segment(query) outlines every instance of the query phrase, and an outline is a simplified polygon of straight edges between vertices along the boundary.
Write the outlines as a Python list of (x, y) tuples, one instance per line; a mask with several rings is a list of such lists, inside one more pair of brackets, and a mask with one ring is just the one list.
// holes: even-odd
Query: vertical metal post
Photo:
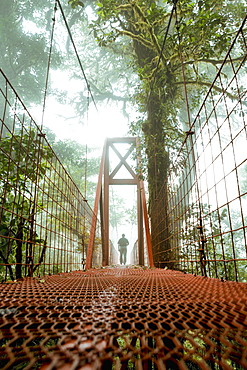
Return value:
[[(145, 192), (144, 183), (142, 179), (139, 179), (139, 184), (141, 201), (143, 216), (145, 228), (147, 246), (148, 258), (150, 267), (153, 268), (154, 266), (153, 256), (152, 249), (151, 237), (149, 225), (148, 214), (147, 209)], [(137, 152), (137, 157), (139, 168), (141, 168), (141, 160), (140, 156), (138, 152), (138, 146), (140, 145), (138, 137), (136, 140)]]
[(101, 231), (102, 249), (102, 265), (103, 263), (103, 259), (104, 253), (106, 246), (105, 229), (104, 211), (104, 207), (103, 194), (102, 188), (101, 187), (100, 202), (100, 213)]
[(148, 254), (149, 264), (152, 269), (154, 266), (153, 255), (152, 250), (151, 237), (149, 225), (148, 215), (147, 210), (145, 193), (144, 184), (142, 180), (140, 180), (141, 192), (142, 207), (143, 211), (143, 215), (145, 227), (147, 247)]
[(96, 227), (97, 221), (98, 208), (100, 199), (100, 197), (102, 190), (102, 180), (104, 168), (105, 158), (105, 150), (106, 146), (105, 144), (103, 151), (100, 167), (98, 179), (98, 183), (97, 187), (96, 192), (94, 207), (94, 211), (92, 217), (92, 221), (90, 231), (89, 241), (86, 260), (86, 269), (88, 269), (92, 267), (92, 261), (93, 249), (95, 238)]
[(139, 265), (144, 265), (144, 247), (143, 228), (143, 215), (141, 197), (141, 193), (140, 186), (138, 186), (137, 199), (137, 210), (138, 228), (138, 261)]
[(109, 162), (109, 141), (107, 138), (106, 143), (105, 159), (104, 174), (104, 212), (103, 210), (104, 215), (105, 233), (104, 250), (103, 248), (102, 265), (106, 267), (109, 263), (109, 167), (110, 169)]

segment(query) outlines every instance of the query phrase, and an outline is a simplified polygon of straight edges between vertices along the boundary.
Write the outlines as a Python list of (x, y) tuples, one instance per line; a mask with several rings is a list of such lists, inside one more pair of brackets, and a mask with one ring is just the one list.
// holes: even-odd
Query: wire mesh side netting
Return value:
[[(1, 120), (0, 133), (0, 274), (0, 280), (17, 279), (27, 276), (51, 274), (81, 269), (86, 253), (91, 221), (93, 212), (85, 199), (57, 157), (41, 131), (32, 118), (3, 73), (0, 73), (0, 116)], [(100, 259), (100, 230), (98, 225), (96, 243), (99, 253), (95, 253)]]
[[(188, 131), (182, 148), (172, 165), (169, 177), (162, 190), (168, 194), (165, 200), (157, 199), (155, 212), (158, 216), (154, 231), (157, 236), (153, 242), (156, 263), (160, 266), (165, 266), (207, 276), (239, 281), (247, 281), (246, 229), (247, 221), (247, 193), (246, 114), (246, 62), (247, 38), (243, 23), (197, 115)], [(164, 217), (168, 217), (168, 223), (162, 220), (165, 206), (167, 212)]]

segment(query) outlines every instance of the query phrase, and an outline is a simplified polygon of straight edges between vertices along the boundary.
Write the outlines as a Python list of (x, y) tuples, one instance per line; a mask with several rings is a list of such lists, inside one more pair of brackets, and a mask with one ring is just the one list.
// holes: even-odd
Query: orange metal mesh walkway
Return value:
[(247, 369), (247, 287), (245, 283), (228, 282), (191, 275), (169, 270), (132, 268), (105, 268), (107, 269), (72, 272), (37, 279), (27, 278), (20, 282), (9, 284), (1, 284), (0, 301), (0, 369), (57, 369), (61, 370), (74, 369), (139, 369)]

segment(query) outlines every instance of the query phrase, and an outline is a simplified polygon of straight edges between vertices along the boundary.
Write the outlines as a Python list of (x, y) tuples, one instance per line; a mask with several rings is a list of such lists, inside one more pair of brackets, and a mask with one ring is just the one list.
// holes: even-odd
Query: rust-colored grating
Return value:
[(0, 331), (0, 369), (80, 370), (107, 369), (237, 369), (247, 369), (247, 285), (243, 283), (229, 282), (201, 277), (169, 270), (132, 268), (108, 268), (83, 272), (66, 273), (37, 279), (33, 278), (25, 278), (22, 282), (1, 284), (0, 315), (1, 324)]

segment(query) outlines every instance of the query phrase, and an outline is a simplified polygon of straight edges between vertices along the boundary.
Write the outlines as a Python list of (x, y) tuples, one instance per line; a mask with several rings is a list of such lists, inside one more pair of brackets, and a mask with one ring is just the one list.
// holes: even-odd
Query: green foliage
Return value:
[[(153, 2), (141, 1), (128, 2), (105, 0), (97, 4), (98, 19), (91, 23), (96, 38), (101, 46), (112, 47), (112, 43), (117, 46), (119, 39), (126, 45), (132, 41), (132, 55), (135, 62), (135, 70), (143, 82), (139, 94), (144, 103), (144, 108), (149, 110), (146, 106), (147, 98), (150, 88), (150, 79), (155, 75), (155, 83), (151, 92), (159, 101), (162, 112), (159, 118), (163, 120), (163, 128), (167, 126), (166, 116), (174, 118), (174, 106), (177, 114), (184, 104), (183, 89), (183, 81), (181, 63), (185, 63), (185, 78), (194, 85), (189, 90), (192, 100), (199, 103), (204, 83), (213, 79), (216, 69), (209, 74), (207, 64), (216, 67), (215, 60), (222, 58), (228, 48), (236, 30), (244, 16), (245, 1), (239, 3), (226, 2), (220, 3), (209, 0), (197, 3), (187, 0), (179, 1), (177, 5), (176, 25), (173, 21), (167, 38), (165, 48), (162, 55), (160, 52), (171, 9), (170, 3), (165, 1), (158, 5)], [(177, 131), (176, 126), (166, 134), (169, 143), (169, 134)], [(161, 57), (158, 74), (156, 69), (158, 57)], [(183, 114), (183, 122), (187, 121), (186, 114)], [(155, 126), (155, 122), (152, 117), (151, 125)], [(166, 101), (168, 106), (162, 108)]]
[[(7, 266), (11, 279), (22, 277), (22, 272), (23, 254), (24, 250), (29, 251), (28, 255), (32, 255), (32, 251), (35, 244), (45, 244), (45, 241), (39, 238), (33, 227), (33, 222), (34, 216), (38, 213), (37, 209), (42, 207), (35, 195), (35, 186), (45, 174), (49, 166), (48, 162), (52, 155), (50, 148), (42, 143), (42, 137), (32, 130), (28, 133), (21, 131), (13, 136), (8, 136), (1, 138), (0, 145), (1, 153), (0, 172), (2, 176), (0, 182), (1, 216), (0, 230), (2, 236), (0, 242), (0, 257)], [(16, 267), (15, 276), (12, 270), (10, 263), (16, 263)], [(2, 266), (0, 272), (3, 279), (4, 268)]]
[[(49, 147), (41, 143), (43, 138), (33, 130), (27, 133), (23, 131), (13, 136), (8, 136), (1, 138), (0, 144), (2, 152), (5, 154), (1, 159), (0, 166), (0, 171), (4, 178), (9, 179), (3, 186), (4, 190), (8, 192), (12, 189), (14, 183), (18, 190), (23, 190), (29, 192), (29, 188), (30, 182), (34, 182), (38, 176), (44, 175), (48, 167), (47, 159), (51, 158), (51, 155)], [(43, 159), (37, 173), (37, 164), (36, 159), (41, 158)]]
[(127, 210), (125, 205), (123, 199), (118, 196), (116, 198), (112, 189), (111, 199), (111, 203), (109, 207), (110, 209), (110, 221), (111, 227), (117, 229), (120, 225), (125, 224), (126, 220), (126, 214)]
[[(1, 61), (1, 68), (15, 87), (22, 98), (26, 103), (39, 103), (43, 96), (43, 89), (45, 85), (46, 72), (48, 60), (48, 54), (53, 10), (50, 1), (15, 1), (1, 0), (0, 5), (0, 25), (1, 41), (0, 45)], [(54, 46), (53, 53), (52, 64), (55, 69), (60, 64), (60, 57)]]
[(132, 225), (137, 225), (137, 206), (136, 201), (132, 208), (128, 208), (126, 211), (126, 213), (129, 219), (129, 223)]
[[(181, 259), (187, 261), (187, 272), (193, 273), (196, 271), (195, 264), (195, 259), (198, 258), (197, 251), (199, 247), (199, 243), (200, 237), (198, 229), (196, 227), (196, 222), (201, 216), (203, 221), (203, 233), (206, 237), (206, 242), (204, 248), (206, 261), (206, 271), (208, 276), (216, 278), (221, 278), (234, 281), (238, 280), (243, 282), (247, 281), (246, 266), (246, 261), (242, 261), (234, 262), (233, 259), (245, 259), (245, 251), (243, 251), (243, 237), (241, 227), (241, 216), (233, 212), (231, 218), (231, 226), (227, 207), (216, 211), (211, 211), (211, 207), (205, 203), (203, 206), (203, 212), (200, 216), (198, 206), (194, 204), (189, 207), (186, 213), (186, 226), (182, 225), (181, 240), (184, 246), (181, 251)], [(193, 253), (195, 253), (194, 263), (189, 262)], [(234, 229), (234, 243), (230, 230)], [(200, 272), (201, 266), (198, 267)]]
[[(222, 2), (210, 0), (196, 2), (189, 0), (182, 0), (177, 2), (176, 10), (170, 19), (173, 2), (169, 1), (157, 2), (152, 2), (141, 0), (127, 1), (100, 0), (96, 7), (98, 18), (90, 23), (99, 46), (111, 48), (120, 42), (124, 42), (132, 56), (132, 69), (139, 76), (138, 92), (134, 95), (139, 104), (139, 111), (144, 113), (144, 117), (136, 123), (131, 124), (131, 133), (141, 133), (146, 150), (151, 223), (155, 216), (152, 212), (156, 197), (164, 183), (168, 169), (184, 138), (183, 131), (187, 131), (194, 111), (199, 106), (202, 97), (212, 81), (246, 12), (246, 1), (233, 2), (226, 0)], [(166, 35), (169, 18), (172, 23)], [(187, 110), (187, 102), (190, 106), (190, 111)], [(186, 102), (185, 93), (189, 94)]]
[(47, 135), (47, 138), (57, 156), (83, 195), (85, 195), (90, 205), (93, 206), (96, 187), (97, 177), (99, 169), (100, 163), (100, 157), (96, 157), (91, 154), (98, 149), (96, 148), (89, 148), (75, 141), (69, 139), (61, 140), (57, 140), (54, 134), (50, 130), (46, 128), (45, 131)]
[(73, 9), (78, 6), (84, 7), (84, 3), (79, 0), (69, 0), (68, 3), (69, 4), (70, 4)]

